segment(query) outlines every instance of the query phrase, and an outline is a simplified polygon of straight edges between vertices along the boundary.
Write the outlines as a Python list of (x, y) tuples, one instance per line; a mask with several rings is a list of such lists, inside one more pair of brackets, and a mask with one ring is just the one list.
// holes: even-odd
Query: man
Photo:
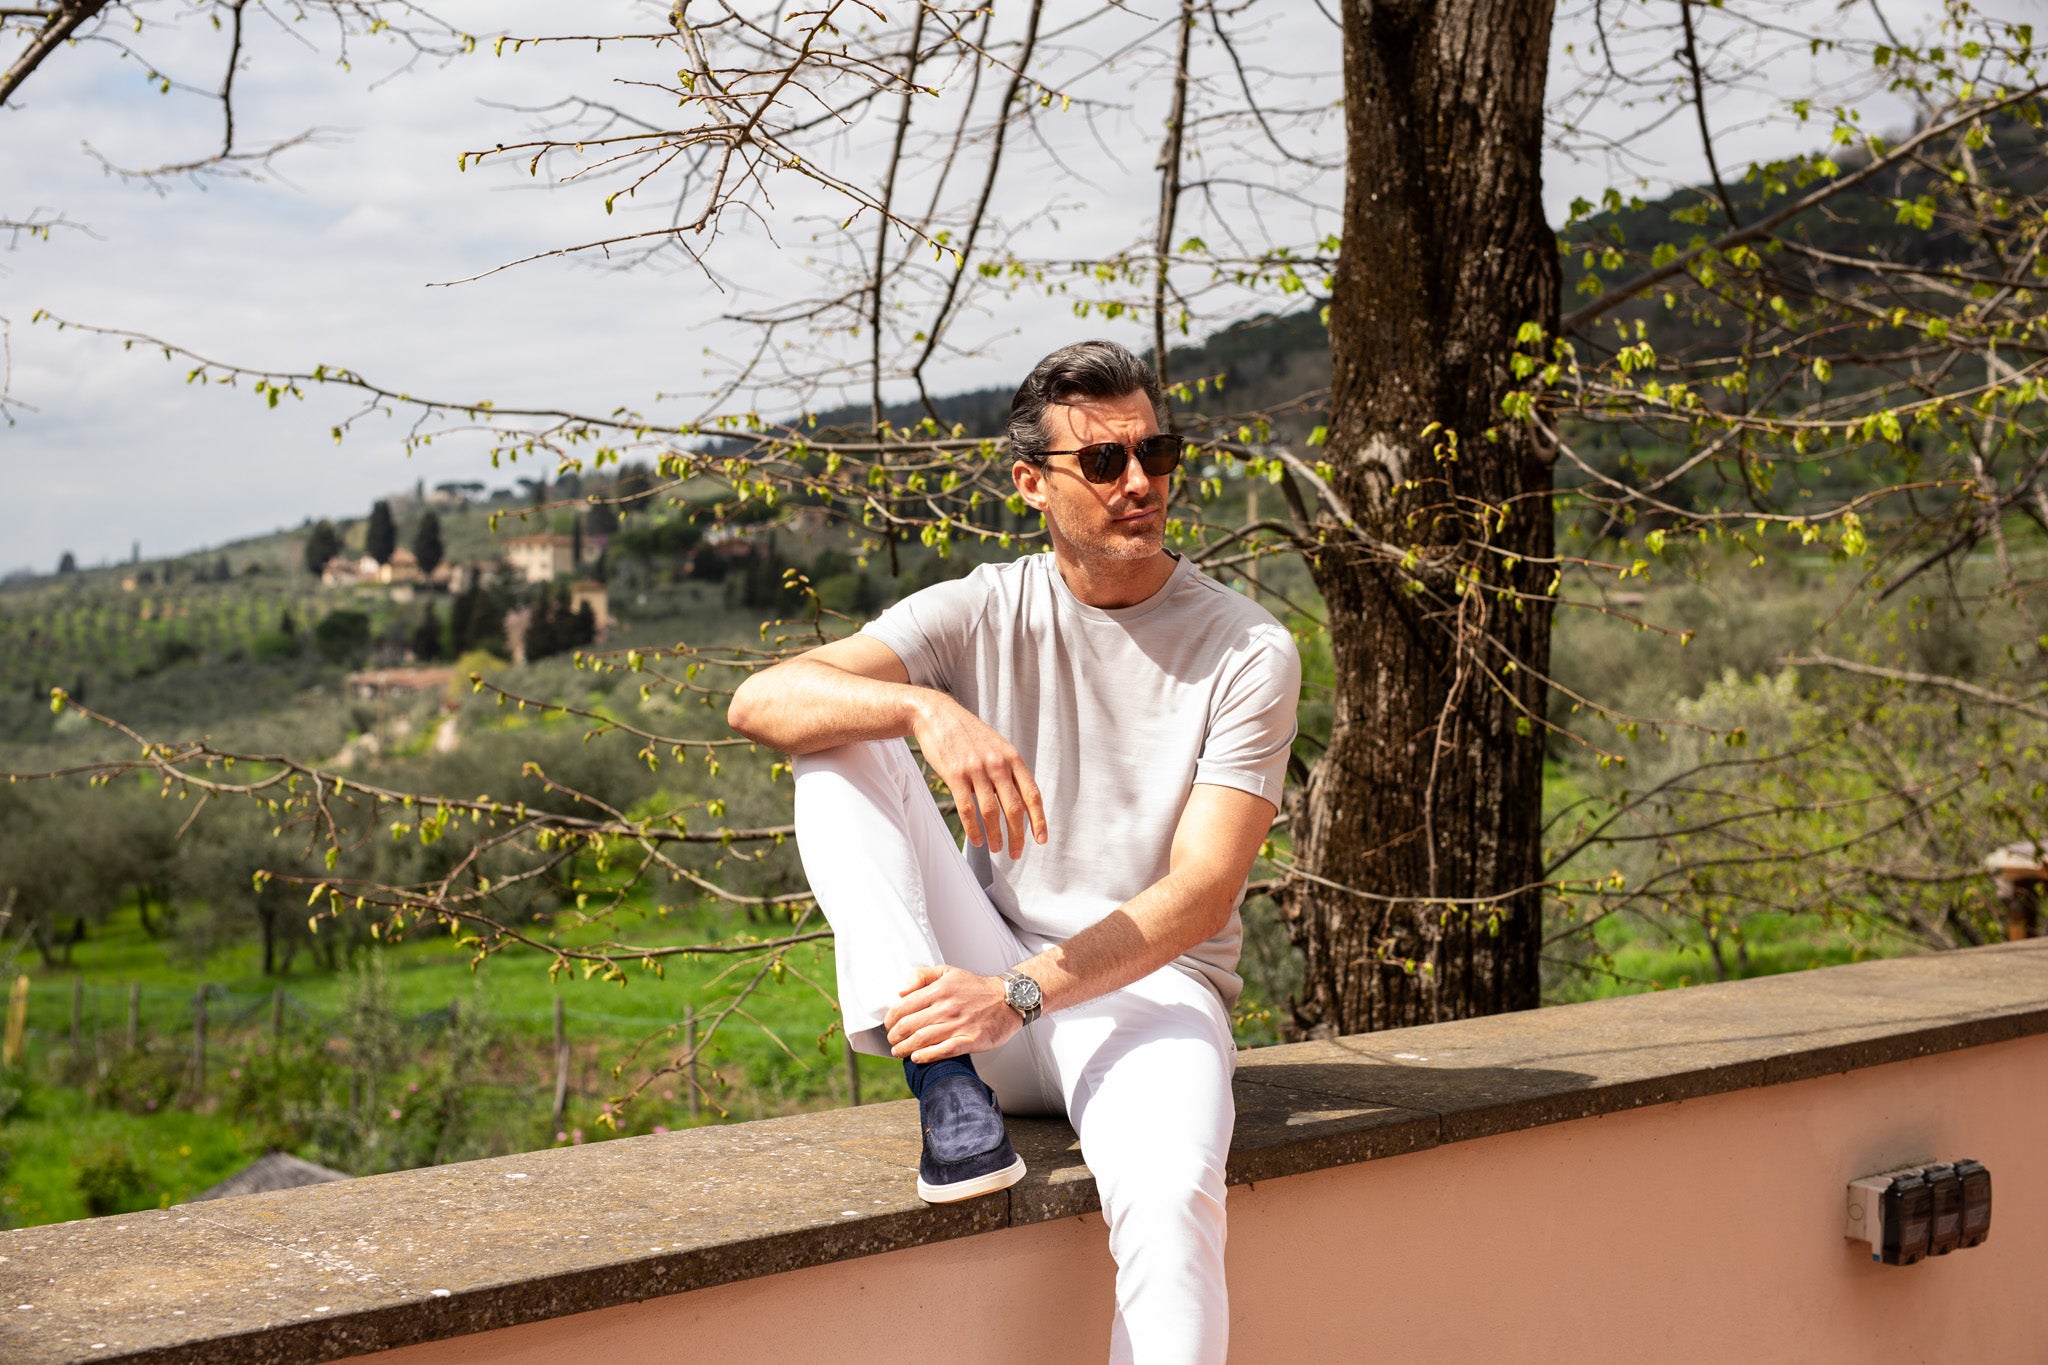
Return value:
[[(1181, 439), (1159, 433), (1157, 377), (1123, 346), (1092, 340), (1043, 359), (1015, 395), (1009, 429), (1016, 489), (1045, 518), (1053, 552), (983, 568), (905, 599), (859, 632), (752, 676), (735, 692), (728, 718), (736, 731), (796, 756), (796, 835), (810, 884), (835, 931), (841, 1005), (848, 1037), (860, 1051), (902, 1057), (925, 1131), (918, 1192), (935, 1203), (1003, 1189), (1025, 1173), (1002, 1128), (1001, 1110), (1067, 1116), (1097, 1181), (1118, 1272), (1112, 1360), (1223, 1361), (1227, 1347), (1223, 1179), (1233, 1123), (1231, 1005), (1239, 992), (1240, 902), (1249, 871), (1277, 810), (1293, 732), (1300, 668), (1291, 637), (1267, 612), (1164, 549), (1165, 514)], [(956, 847), (904, 739), (911, 737), (952, 792), (968, 844)]]

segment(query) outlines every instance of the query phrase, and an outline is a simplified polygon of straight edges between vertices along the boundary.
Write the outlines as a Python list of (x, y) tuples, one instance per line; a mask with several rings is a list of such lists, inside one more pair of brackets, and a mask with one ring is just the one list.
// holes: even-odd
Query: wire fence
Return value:
[[(348, 1047), (365, 1024), (362, 1004), (317, 998), (281, 987), (251, 993), (208, 982), (192, 990), (133, 982), (117, 987), (75, 976), (68, 982), (34, 981), (20, 974), (8, 989), (4, 1031), (0, 1031), (0, 1065), (18, 1069), (40, 1061), (75, 1082), (104, 1071), (122, 1056), (175, 1045), (184, 1053), (187, 1096), (201, 1098), (224, 1068), (252, 1048), (299, 1042)], [(558, 993), (548, 1009), (507, 1010), (490, 1003), (484, 1009), (492, 1035), (512, 1049), (523, 1035), (533, 1034), (540, 1088), (551, 1093), (551, 1123), (560, 1127), (572, 1097), (592, 1090), (596, 1060), (591, 1044), (636, 1040), (668, 1029), (678, 1034), (684, 1056), (681, 1081), (691, 1119), (702, 1113), (696, 1011), (685, 1005), (678, 1018), (570, 1008)], [(441, 1006), (406, 1008), (383, 1002), (375, 1026), (393, 1031), (408, 1047), (425, 1050), (453, 1031), (467, 1011), (478, 1011), (478, 1000), (458, 997)], [(853, 1102), (858, 1103), (857, 1075), (849, 1068)], [(467, 1078), (476, 1085), (490, 1084), (480, 1076)]]
[[(349, 1024), (347, 1003), (315, 998), (280, 986), (269, 991), (240, 991), (209, 982), (195, 990), (138, 983), (116, 986), (75, 977), (68, 983), (39, 978), (32, 983), (28, 1038), (63, 1039), (69, 1032), (67, 1022), (50, 1023), (51, 1009), (70, 1007), (74, 999), (81, 1026), (104, 1031), (124, 1025), (132, 1013), (142, 1028), (188, 1027), (198, 995), (203, 995), (210, 1020), (233, 1030), (270, 1021), (272, 1011), (282, 1008), (288, 1022), (311, 1031), (344, 1032)], [(681, 1022), (681, 1015), (623, 1014), (564, 1005), (563, 1012), (568, 1023), (603, 1026), (608, 1033), (623, 1031), (649, 1032)], [(552, 1008), (512, 1010), (491, 1002), (487, 1010), (495, 1026), (545, 1032), (556, 1016)], [(429, 1032), (444, 1026), (452, 1012), (468, 1007), (468, 1000), (454, 997), (448, 1004), (400, 1012), (401, 1023), (417, 1031)]]

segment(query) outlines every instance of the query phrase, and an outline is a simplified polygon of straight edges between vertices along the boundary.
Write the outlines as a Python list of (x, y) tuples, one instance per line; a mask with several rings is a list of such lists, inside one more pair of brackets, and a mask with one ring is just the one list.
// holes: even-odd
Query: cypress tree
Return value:
[(452, 652), (459, 656), (475, 646), (474, 630), (481, 589), (480, 584), (472, 582), (467, 590), (457, 596), (451, 607), (449, 634)]
[(328, 561), (341, 552), (342, 547), (340, 538), (331, 522), (323, 519), (312, 528), (304, 548), (304, 562), (308, 572), (317, 575), (321, 573)]
[(442, 625), (435, 606), (430, 602), (412, 634), (411, 647), (416, 660), (423, 663), (435, 661), (443, 657)]
[(416, 528), (411, 548), (417, 559), (420, 572), (424, 575), (431, 575), (446, 557), (438, 515), (431, 509), (425, 512)]
[(560, 617), (552, 590), (544, 586), (541, 590), (530, 614), (525, 640), (525, 651), (528, 662), (533, 662), (559, 652), (562, 647)]
[(365, 553), (381, 564), (388, 563), (397, 546), (397, 531), (388, 502), (384, 500), (379, 500), (373, 505), (366, 530)]

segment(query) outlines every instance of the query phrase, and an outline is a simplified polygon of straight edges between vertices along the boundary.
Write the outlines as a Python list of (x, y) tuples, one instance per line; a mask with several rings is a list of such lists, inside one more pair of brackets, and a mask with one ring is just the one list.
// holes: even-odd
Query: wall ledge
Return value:
[[(519, 1155), (0, 1234), (0, 1358), (21, 1365), (110, 1360), (297, 1365), (499, 1328), (1086, 1212), (1097, 1207), (1093, 1183), (1064, 1122), (1011, 1121), (1032, 1173), (1012, 1190), (960, 1205), (927, 1207), (914, 1194), (919, 1142), (913, 1105), (906, 1101)], [(1818, 1077), (2048, 1032), (2048, 940), (2031, 940), (1241, 1053), (1230, 1180), (1262, 1181), (1575, 1119)]]

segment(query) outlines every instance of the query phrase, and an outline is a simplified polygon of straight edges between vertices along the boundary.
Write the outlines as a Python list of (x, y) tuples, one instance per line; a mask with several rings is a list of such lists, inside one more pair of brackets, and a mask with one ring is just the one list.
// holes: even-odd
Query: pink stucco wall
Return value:
[[(1825, 1077), (1554, 1125), (1233, 1189), (1230, 1201), (1233, 1361), (1512, 1362), (2048, 1362), (2048, 1201), (2041, 1176), (2048, 1133), (2048, 1037), (2033, 1037)], [(532, 1365), (564, 1361), (886, 1362), (934, 1358), (934, 1343), (950, 1342), (955, 1360), (1044, 1364), (1104, 1357), (1113, 1280), (1100, 1217), (1088, 1216), (928, 1246), (381, 1354), (378, 1365)], [(1964, 1156), (1985, 1161), (1995, 1176), (1994, 1228), (1986, 1245), (1906, 1269), (1880, 1266), (1840, 1234), (1846, 1180), (1911, 1162)]]

